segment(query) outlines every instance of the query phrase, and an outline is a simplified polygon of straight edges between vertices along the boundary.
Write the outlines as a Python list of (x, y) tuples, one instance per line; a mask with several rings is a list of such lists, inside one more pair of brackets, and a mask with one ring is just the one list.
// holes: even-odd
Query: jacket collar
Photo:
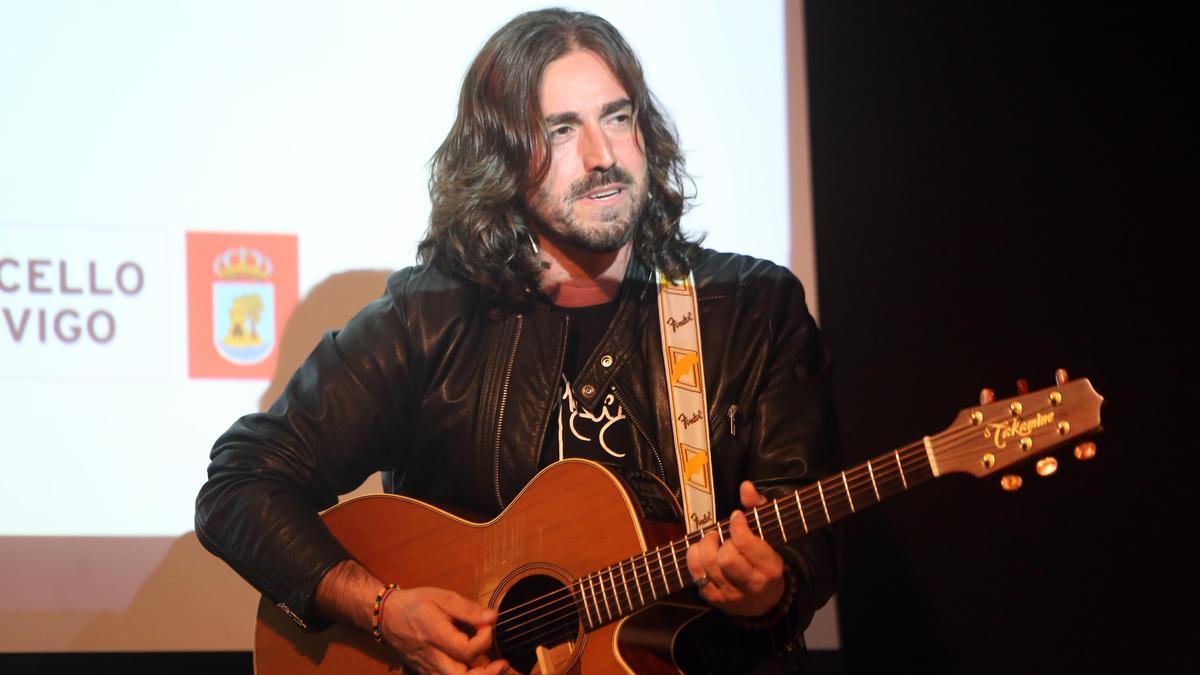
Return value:
[(632, 352), (643, 347), (640, 337), (645, 322), (654, 318), (647, 310), (654, 308), (652, 271), (639, 261), (636, 255), (631, 255), (618, 295), (619, 301), (617, 310), (608, 329), (575, 378), (574, 394), (578, 403), (591, 413), (597, 414), (607, 394), (610, 390), (615, 376), (627, 363)]

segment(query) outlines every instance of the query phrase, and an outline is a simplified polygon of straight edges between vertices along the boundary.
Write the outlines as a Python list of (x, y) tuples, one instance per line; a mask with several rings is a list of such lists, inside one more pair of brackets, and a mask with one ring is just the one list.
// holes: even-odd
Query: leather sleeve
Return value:
[(410, 355), (404, 313), (396, 291), (367, 306), (339, 332), (325, 334), (268, 412), (243, 416), (214, 443), (207, 480), (197, 496), (195, 525), (199, 541), (267, 596), (301, 615), (311, 615), (313, 594), (321, 577), (334, 564), (350, 557), (322, 523), (318, 512), (335, 504), (338, 496), (357, 487), (373, 472), (402, 463), (414, 393), (410, 376)]
[[(762, 388), (755, 403), (755, 413), (750, 425), (751, 445), (747, 476), (767, 496), (775, 498), (842, 469), (841, 451), (832, 401), (830, 359), (814, 321), (808, 312), (800, 282), (787, 269), (777, 268), (778, 276), (771, 285), (772, 295), (768, 317), (770, 354)], [(788, 616), (791, 631), (801, 631), (808, 626), (815, 611), (827, 602), (836, 589), (840, 562), (840, 530), (836, 526), (816, 531), (783, 547), (780, 553), (798, 577), (797, 591)]]

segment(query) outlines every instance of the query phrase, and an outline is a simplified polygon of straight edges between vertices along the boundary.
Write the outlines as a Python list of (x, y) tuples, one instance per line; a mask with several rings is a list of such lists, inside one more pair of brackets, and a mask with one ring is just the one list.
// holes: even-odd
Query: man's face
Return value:
[(550, 169), (544, 181), (527, 195), (528, 206), (536, 218), (539, 233), (588, 252), (608, 253), (619, 249), (632, 238), (637, 220), (646, 198), (647, 170), (631, 102), (627, 93), (605, 62), (592, 51), (577, 50), (550, 63), (544, 71), (540, 91), (541, 109), (549, 134)]

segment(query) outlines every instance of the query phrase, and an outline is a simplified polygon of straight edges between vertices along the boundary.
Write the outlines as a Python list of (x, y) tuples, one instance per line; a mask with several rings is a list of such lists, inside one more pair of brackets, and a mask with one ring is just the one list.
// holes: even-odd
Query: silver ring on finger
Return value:
[(708, 575), (703, 575), (695, 580), (695, 584), (698, 589), (702, 589), (712, 581)]

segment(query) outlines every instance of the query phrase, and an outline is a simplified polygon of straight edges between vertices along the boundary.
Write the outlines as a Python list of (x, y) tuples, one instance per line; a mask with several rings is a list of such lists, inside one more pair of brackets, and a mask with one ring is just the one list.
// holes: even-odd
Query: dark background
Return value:
[(822, 327), (835, 355), (836, 392), (848, 463), (856, 463), (946, 427), (958, 410), (976, 403), (981, 386), (1010, 397), (1020, 376), (1034, 389), (1051, 385), (1055, 367), (1089, 379), (1106, 398), (1096, 460), (1083, 464), (1062, 453), (1059, 474), (1043, 480), (1024, 470), (1025, 488), (1005, 494), (995, 480), (953, 476), (915, 490), (848, 522), (840, 613), (845, 665), (850, 672), (1179, 672), (1196, 668), (1188, 644), (1195, 625), (1191, 568), (1188, 463), (1195, 443), (1181, 381), (1193, 370), (1181, 320), (1193, 311), (1190, 229), (1196, 225), (1196, 111), (1186, 101), (1197, 84), (1195, 18), (1164, 4), (1102, 9), (1085, 2), (1066, 7), (1034, 3), (810, 2), (806, 8), (815, 222)]

